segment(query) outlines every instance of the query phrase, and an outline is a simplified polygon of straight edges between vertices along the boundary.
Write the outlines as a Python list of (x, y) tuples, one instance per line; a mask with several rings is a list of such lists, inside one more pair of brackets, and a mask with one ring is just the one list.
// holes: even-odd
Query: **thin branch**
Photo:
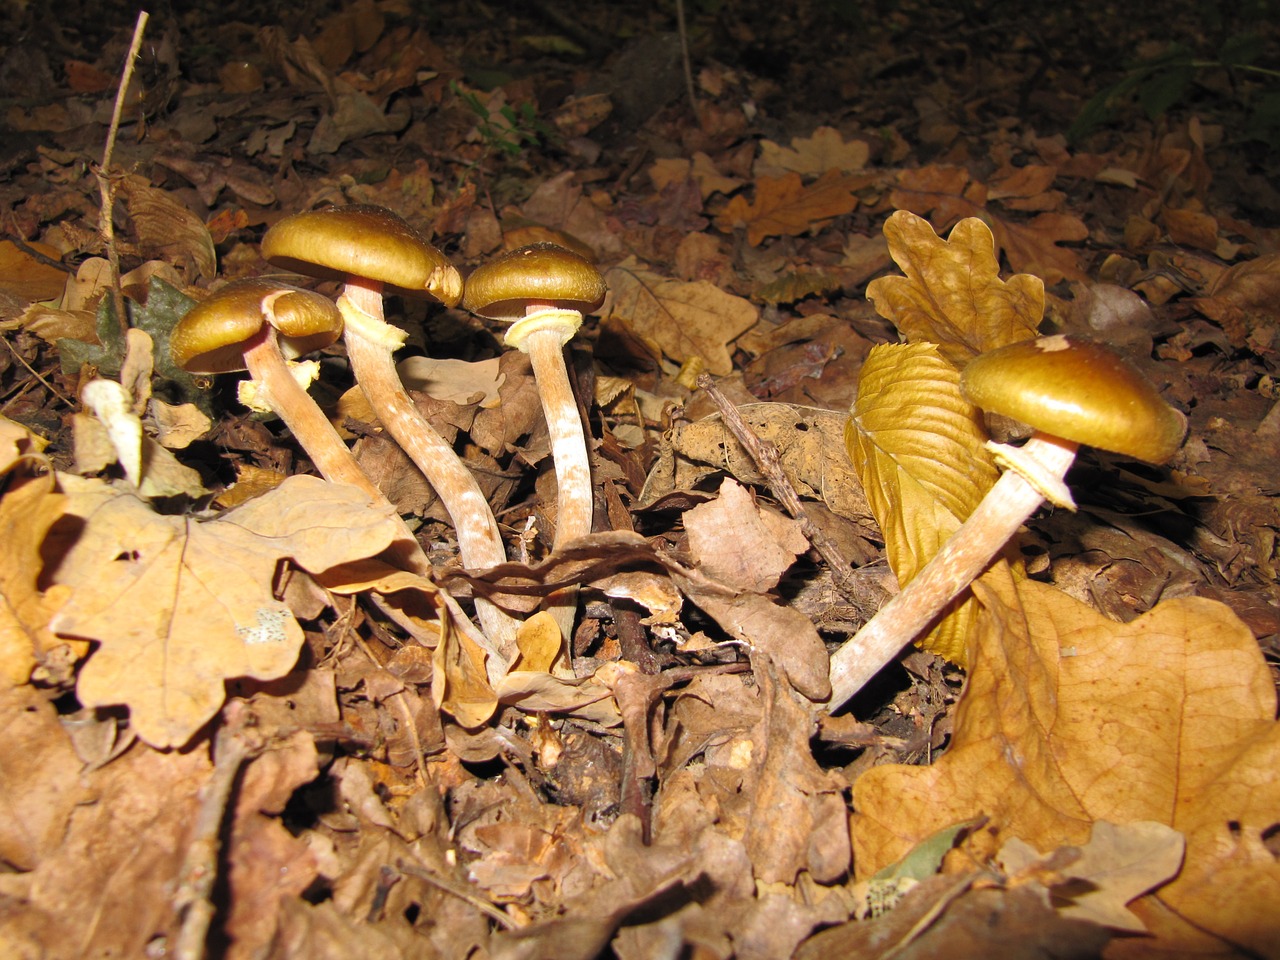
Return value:
[(122, 332), (127, 331), (128, 323), (120, 280), (119, 255), (114, 243), (113, 209), (115, 194), (115, 186), (109, 172), (128, 89), (131, 82), (149, 15), (146, 11), (139, 11), (130, 48), (126, 58), (116, 96), (111, 120), (105, 143), (101, 164), (96, 172), (101, 200), (100, 229), (111, 271), (112, 285), (112, 302)]

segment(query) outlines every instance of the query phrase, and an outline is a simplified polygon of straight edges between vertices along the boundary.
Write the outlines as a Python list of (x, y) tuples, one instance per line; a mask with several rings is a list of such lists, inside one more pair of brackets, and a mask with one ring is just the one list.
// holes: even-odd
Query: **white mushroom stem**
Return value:
[(251, 377), (259, 384), (260, 395), (285, 425), (325, 480), (354, 486), (366, 494), (374, 504), (387, 508), (402, 526), (402, 543), (394, 549), (394, 560), (407, 571), (424, 575), (430, 571), (430, 564), (413, 534), (381, 491), (361, 469), (352, 453), (311, 396), (293, 376), (281, 352), (275, 328), (264, 322), (261, 332), (245, 347), (244, 360)]
[[(399, 378), (393, 355), (405, 338), (404, 332), (384, 321), (380, 283), (349, 278), (337, 303), (344, 316), (344, 337), (352, 372), (379, 420), (429, 481), (454, 524), (462, 563), (470, 570), (480, 571), (506, 562), (505, 551), (496, 521), (485, 497), (472, 474), (416, 407)], [(488, 638), (500, 656), (491, 659), (490, 676), (502, 676), (516, 652), (516, 621), (488, 600), (476, 596), (476, 613)]]
[(849, 640), (832, 657), (830, 669), (832, 692), (829, 708), (832, 712), (845, 704), (909, 643), (930, 626), (947, 605), (977, 578), (1048, 495), (1059, 501), (1065, 491), (1063, 480), (1073, 461), (1079, 444), (1038, 432), (1011, 456), (997, 457), (1009, 466), (972, 513), (922, 569)]
[[(556, 523), (553, 549), (559, 549), (571, 540), (592, 533), (593, 497), (589, 459), (584, 430), (564, 360), (563, 348), (581, 326), (583, 316), (578, 311), (532, 305), (527, 315), (514, 323), (506, 333), (505, 342), (529, 355), (548, 428), (558, 491)], [(577, 605), (576, 590), (564, 589), (549, 596), (544, 607), (553, 616), (567, 644), (571, 639)]]
[(244, 354), (245, 364), (253, 380), (259, 384), (260, 397), (281, 420), (309, 457), (322, 477), (328, 481), (345, 483), (357, 487), (378, 503), (385, 502), (383, 494), (361, 469), (351, 452), (314, 400), (293, 376), (280, 350), (275, 329), (269, 324), (264, 323), (261, 331), (246, 348)]

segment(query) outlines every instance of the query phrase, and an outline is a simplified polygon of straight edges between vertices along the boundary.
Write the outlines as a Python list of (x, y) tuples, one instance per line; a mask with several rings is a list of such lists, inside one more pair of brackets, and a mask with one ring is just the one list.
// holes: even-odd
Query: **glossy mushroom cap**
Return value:
[(377, 281), (390, 293), (414, 296), (429, 295), (450, 307), (457, 305), (462, 293), (462, 277), (445, 256), (393, 211), (374, 205), (358, 204), (332, 207), (290, 215), (272, 226), (262, 238), (261, 255), (271, 264), (313, 277), (341, 280), (354, 276)]
[(195, 373), (215, 374), (245, 369), (244, 355), (245, 344), (257, 335), (264, 323), (270, 323), (278, 332), (281, 351), (289, 360), (333, 343), (341, 336), (343, 325), (341, 313), (332, 301), (320, 294), (265, 279), (249, 279), (231, 282), (197, 305), (178, 321), (170, 334), (170, 349), (173, 360), (182, 369)]
[(960, 388), (969, 401), (982, 409), (1014, 418), (1044, 433), (1157, 464), (1167, 461), (1179, 448), (1186, 430), (1185, 416), (1164, 402), (1152, 384), (1133, 366), (1109, 349), (1093, 342), (1059, 335), (1018, 342), (983, 354), (971, 361), (962, 372)]
[(542, 242), (523, 247), (500, 256), (477, 268), (467, 279), (462, 302), (463, 308), (485, 318), (511, 323), (525, 316), (529, 308), (540, 305), (582, 313), (589, 312), (601, 304), (607, 290), (603, 277), (590, 261), (556, 244)]

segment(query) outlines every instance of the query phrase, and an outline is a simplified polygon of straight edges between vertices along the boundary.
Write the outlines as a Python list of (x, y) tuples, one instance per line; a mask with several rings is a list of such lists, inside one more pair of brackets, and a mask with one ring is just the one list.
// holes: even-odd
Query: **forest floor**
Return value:
[[(1280, 588), (1280, 342), (1280, 10), (1265, 0), (1237, 5), (854, 2), (448, 3), (167, 4), (150, 12), (127, 90), (118, 98), (138, 11), (70, 0), (53, 13), (24, 2), (6, 4), (0, 54), (0, 538), (0, 954), (7, 957), (374, 958), (1280, 957)], [(325, 461), (275, 419), (239, 402), (241, 375), (183, 371), (169, 351), (178, 320), (228, 282), (261, 277), (339, 296), (341, 282), (293, 275), (263, 259), (263, 234), (290, 214), (355, 203), (390, 208), (465, 276), (509, 250), (550, 242), (595, 265), (607, 288), (564, 351), (591, 459), (592, 532), (570, 531), (538, 374), (497, 322), (425, 295), (387, 296), (386, 317), (408, 333), (396, 359), (415, 406), (474, 477), (499, 527), (505, 564), (466, 568), (449, 509), (379, 420), (339, 341), (322, 347), (311, 393), (354, 454), (362, 486), (322, 480)], [(1151, 384), (1186, 437), (1161, 465), (1084, 446), (1065, 481), (1076, 508), (1044, 506), (926, 631), (874, 656), (854, 636), (965, 520), (1001, 473), (987, 439), (1016, 440), (1020, 427), (974, 408), (959, 379), (972, 358), (1040, 334), (1102, 341)], [(1081, 409), (1114, 387), (1043, 379)]]

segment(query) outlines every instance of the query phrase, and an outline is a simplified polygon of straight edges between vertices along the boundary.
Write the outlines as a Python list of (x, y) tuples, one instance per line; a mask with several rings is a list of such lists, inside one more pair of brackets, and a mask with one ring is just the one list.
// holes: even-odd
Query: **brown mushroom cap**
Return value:
[(539, 304), (584, 313), (596, 309), (604, 299), (606, 286), (602, 276), (590, 261), (556, 244), (541, 242), (511, 251), (479, 267), (467, 278), (462, 303), (464, 309), (483, 317), (509, 323), (524, 317), (528, 307)]
[(273, 225), (262, 238), (261, 253), (271, 264), (310, 276), (340, 281), (355, 276), (380, 282), (388, 292), (413, 296), (429, 295), (450, 307), (457, 305), (462, 293), (462, 278), (445, 256), (393, 211), (374, 205), (359, 204), (329, 207), (291, 215)]
[(1164, 402), (1154, 387), (1135, 367), (1109, 349), (1093, 342), (1059, 335), (1018, 342), (983, 354), (971, 361), (962, 372), (961, 389), (970, 402), (983, 409), (1019, 420), (1044, 433), (1155, 463), (1165, 463), (1179, 448), (1186, 430), (1185, 416)]
[(193, 308), (176, 323), (170, 335), (170, 351), (176, 365), (189, 372), (211, 374), (245, 370), (244, 347), (267, 322), (278, 330), (281, 351), (287, 359), (300, 356), (333, 343), (342, 334), (342, 317), (336, 305), (323, 295), (265, 279), (248, 279), (230, 283)]

